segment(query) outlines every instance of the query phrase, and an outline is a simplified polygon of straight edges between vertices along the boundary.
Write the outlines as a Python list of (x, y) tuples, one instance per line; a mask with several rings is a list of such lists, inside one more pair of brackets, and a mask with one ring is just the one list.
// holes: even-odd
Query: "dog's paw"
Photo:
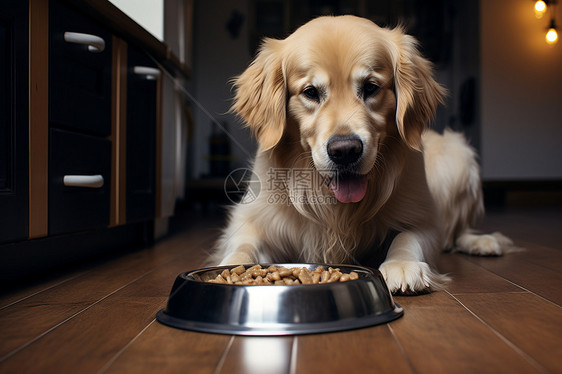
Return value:
[(506, 253), (516, 250), (513, 243), (509, 238), (498, 232), (490, 234), (480, 234), (464, 233), (457, 238), (455, 250), (461, 252), (472, 255), (483, 256), (500, 256)]
[(424, 262), (408, 261), (389, 261), (383, 263), (379, 269), (385, 280), (390, 291), (394, 294), (416, 294), (425, 293), (442, 288), (450, 280), (447, 276), (438, 274), (431, 269), (428, 264)]

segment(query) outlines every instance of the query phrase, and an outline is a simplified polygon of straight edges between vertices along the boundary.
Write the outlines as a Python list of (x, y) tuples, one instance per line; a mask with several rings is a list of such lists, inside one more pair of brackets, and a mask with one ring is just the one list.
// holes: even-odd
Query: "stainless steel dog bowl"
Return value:
[[(214, 278), (225, 269), (235, 267), (229, 266), (206, 268), (183, 273), (178, 275), (171, 291), (166, 308), (157, 313), (157, 320), (163, 324), (182, 329), (206, 332), (240, 335), (285, 335), (317, 333), (353, 329), (385, 323), (403, 316), (403, 309), (394, 302), (380, 271), (357, 266), (291, 263), (274, 265), (288, 267), (305, 267), (312, 270), (319, 265), (337, 267), (344, 273), (355, 272), (359, 274), (359, 279), (343, 282), (307, 285), (239, 285), (208, 283), (206, 281)], [(262, 265), (266, 267), (272, 264)]]

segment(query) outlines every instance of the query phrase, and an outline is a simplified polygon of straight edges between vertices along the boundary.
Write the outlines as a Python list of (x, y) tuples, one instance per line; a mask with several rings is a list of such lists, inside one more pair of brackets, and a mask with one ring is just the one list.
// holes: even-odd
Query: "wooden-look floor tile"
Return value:
[(193, 267), (193, 258), (189, 256), (180, 256), (141, 278), (67, 321), (32, 344), (0, 363), (0, 372), (34, 372), (34, 368), (42, 368), (36, 372), (81, 373), (96, 372), (101, 368), (142, 330), (152, 322), (157, 311), (164, 306), (176, 275)]
[(291, 360), (293, 348), (293, 337), (258, 337), (236, 336), (232, 344), (218, 370), (217, 374), (229, 374), (233, 373), (256, 374), (289, 374), (291, 371)]
[(498, 258), (490, 257), (473, 257), (467, 256), (467, 260), (480, 266), (508, 280), (561, 306), (562, 306), (562, 272), (552, 270), (546, 267), (529, 262), (525, 259), (529, 254), (519, 253), (511, 253)]
[(199, 333), (181, 330), (162, 325), (155, 321), (121, 353), (108, 363), (102, 372), (123, 374), (128, 373), (187, 373), (210, 374), (214, 373), (233, 337), (226, 335)]
[(340, 373), (408, 373), (412, 372), (406, 357), (386, 324), (373, 327), (337, 333), (298, 336), (296, 344), (296, 374), (303, 374), (323, 372)]
[(58, 287), (65, 283), (76, 279), (86, 274), (89, 270), (82, 270), (58, 276), (54, 276), (53, 278), (37, 284), (27, 286), (27, 287), (7, 292), (0, 296), (0, 311), (5, 308), (22, 301), (37, 294), (41, 293), (53, 288)]
[(525, 250), (522, 252), (517, 254), (519, 259), (523, 261), (532, 263), (536, 265), (542, 266), (551, 270), (559, 272), (562, 272), (562, 241), (557, 248), (547, 247), (532, 243), (523, 241), (519, 241), (518, 244)]
[(562, 227), (562, 208), (554, 206), (545, 208), (512, 209), (502, 212), (488, 212), (479, 226), (485, 231), (490, 232), (499, 231), (516, 241), (531, 241), (534, 243), (554, 248), (561, 249), (560, 232), (560, 227)]
[(449, 274), (452, 280), (447, 286), (447, 291), (453, 294), (464, 293), (484, 293), (507, 292), (524, 292), (521, 288), (493, 273), (467, 260), (468, 256), (458, 253), (444, 253), (439, 256), (438, 267), (440, 272)]
[(417, 373), (518, 373), (522, 372), (529, 373), (540, 372), (535, 367), (456, 301), (445, 292), (437, 292), (426, 296), (408, 297), (397, 297), (396, 301), (404, 307), (405, 312), (404, 316), (390, 325), (402, 347)]
[(464, 305), (511, 342), (551, 372), (562, 372), (562, 309), (532, 294), (526, 293), (524, 294), (468, 294), (456, 296)]
[(0, 310), (0, 330), (5, 338), (0, 341), (0, 358), (1, 358), (62, 322), (85, 309), (146, 273), (169, 261), (183, 251), (190, 243), (185, 237), (183, 243), (179, 241), (177, 246), (169, 245), (164, 253), (160, 253), (156, 256), (150, 251), (143, 251), (132, 255), (88, 272), (81, 276), (57, 287), (50, 288), (9, 307)]
[[(14, 353), (0, 362), (0, 373), (24, 372), (51, 373), (136, 373), (140, 372), (253, 373), (376, 372), (455, 373), (538, 372), (542, 371), (560, 372), (561, 340), (560, 320), (562, 248), (558, 245), (559, 233), (554, 229), (557, 214), (542, 229), (540, 216), (509, 215), (502, 221), (502, 215), (495, 217), (496, 229), (515, 236), (529, 250), (497, 258), (480, 258), (456, 254), (446, 254), (441, 257), (440, 270), (451, 274), (453, 281), (447, 291), (414, 297), (397, 297), (396, 301), (404, 307), (406, 315), (390, 324), (345, 332), (291, 337), (236, 337), (214, 334), (205, 334), (173, 329), (155, 321), (155, 313), (164, 305), (177, 273), (200, 266), (216, 237), (216, 225), (201, 221), (180, 235), (160, 241), (152, 249), (132, 254), (75, 275), (71, 282), (65, 277), (0, 298), (0, 352)], [(548, 240), (537, 240), (526, 232), (549, 234)]]

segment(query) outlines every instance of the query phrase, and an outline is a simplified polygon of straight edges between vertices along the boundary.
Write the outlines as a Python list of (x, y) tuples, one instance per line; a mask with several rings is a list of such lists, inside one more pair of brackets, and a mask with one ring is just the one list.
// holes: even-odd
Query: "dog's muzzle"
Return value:
[(339, 201), (343, 203), (353, 203), (361, 201), (364, 197), (366, 193), (368, 181), (365, 175), (354, 173), (363, 154), (363, 143), (359, 137), (355, 136), (334, 136), (327, 142), (327, 154), (336, 167), (336, 175), (330, 182), (329, 187)]

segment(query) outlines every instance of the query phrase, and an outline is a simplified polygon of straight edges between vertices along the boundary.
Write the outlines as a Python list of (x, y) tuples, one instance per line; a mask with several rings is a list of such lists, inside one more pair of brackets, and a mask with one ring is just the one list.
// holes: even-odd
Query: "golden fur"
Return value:
[[(442, 135), (425, 129), (446, 91), (433, 79), (431, 64), (419, 54), (415, 40), (400, 29), (381, 28), (368, 20), (352, 16), (317, 17), (283, 40), (266, 39), (253, 63), (235, 80), (236, 94), (233, 109), (253, 131), (260, 145), (252, 169), (261, 181), (261, 190), (254, 202), (234, 205), (212, 261), (223, 264), (282, 262), (309, 262), (377, 264), (392, 292), (416, 292), (440, 288), (448, 279), (432, 268), (432, 259), (438, 251), (462, 242), (461, 251), (482, 254), (499, 254), (511, 242), (500, 234), (479, 236), (470, 232), (469, 225), (483, 209), (478, 167), (474, 152), (461, 135), (448, 130)], [(351, 165), (336, 165), (326, 150), (333, 138), (338, 137), (359, 139), (362, 149), (360, 159)], [(336, 189), (330, 182), (351, 171), (366, 184), (366, 192), (362, 195), (356, 183), (343, 181), (360, 201), (344, 204), (334, 197)], [(308, 179), (298, 180), (306, 172)]]

